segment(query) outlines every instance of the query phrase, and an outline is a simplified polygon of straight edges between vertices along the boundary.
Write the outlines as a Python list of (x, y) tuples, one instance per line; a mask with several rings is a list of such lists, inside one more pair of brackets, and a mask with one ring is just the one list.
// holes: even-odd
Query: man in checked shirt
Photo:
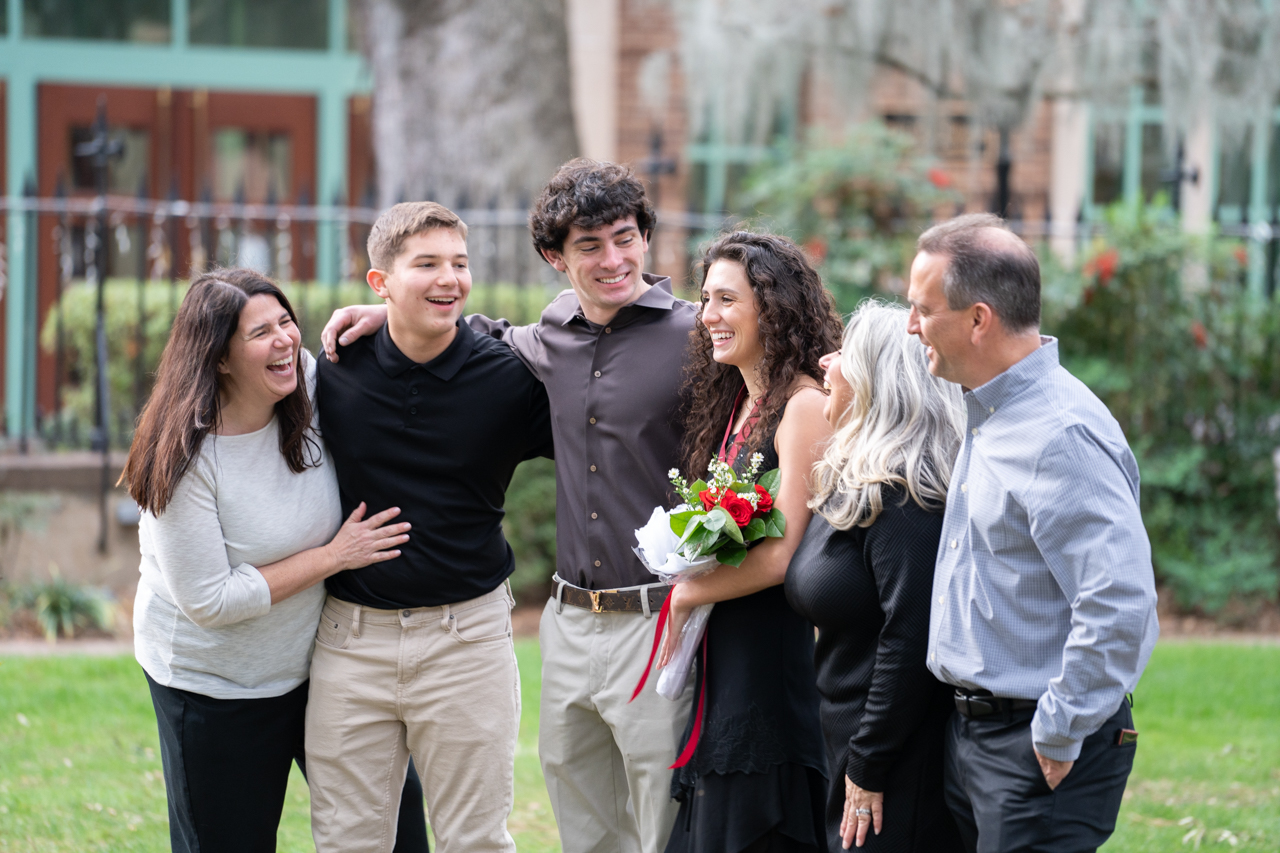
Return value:
[(1096, 395), (1059, 365), (1058, 340), (1040, 335), (1040, 276), (1036, 255), (994, 215), (974, 213), (937, 225), (920, 236), (909, 282), (910, 330), (926, 347), (932, 373), (963, 386), (967, 418), (965, 440), (952, 475), (935, 575), (927, 665), (939, 679), (956, 687), (956, 710), (948, 732), (945, 777), (946, 798), (970, 851), (1093, 851), (1108, 839), (1114, 826), (1137, 744), (1127, 693), (1134, 689), (1159, 635), (1149, 542), (1140, 516), (1138, 467), (1119, 425)]

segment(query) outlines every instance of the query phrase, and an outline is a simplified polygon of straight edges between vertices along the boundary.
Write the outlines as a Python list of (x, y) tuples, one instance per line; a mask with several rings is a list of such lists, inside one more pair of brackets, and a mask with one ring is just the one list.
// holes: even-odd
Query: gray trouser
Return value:
[(1030, 727), (1033, 711), (1017, 712), (1007, 721), (999, 715), (973, 719), (954, 713), (947, 731), (945, 766), (945, 797), (968, 850), (986, 853), (1087, 853), (1102, 845), (1112, 835), (1137, 744), (1117, 745), (1119, 730), (1133, 727), (1131, 708), (1126, 700), (1098, 731), (1084, 740), (1081, 753), (1065, 779), (1051, 791), (1034, 756)]
[(688, 688), (676, 702), (655, 694), (656, 672), (651, 672), (645, 689), (633, 702), (629, 702), (651, 650), (658, 613), (596, 613), (570, 605), (560, 605), (553, 597), (544, 609), (540, 625), (542, 672), (539, 741), (540, 758), (565, 853), (663, 853), (678, 810), (669, 793), (677, 742), (687, 722), (693, 690)]

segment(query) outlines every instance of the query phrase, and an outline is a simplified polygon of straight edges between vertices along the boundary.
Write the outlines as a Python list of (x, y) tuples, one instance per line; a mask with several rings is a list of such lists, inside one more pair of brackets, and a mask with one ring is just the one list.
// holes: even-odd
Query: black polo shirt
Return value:
[(365, 500), (370, 515), (395, 505), (403, 510), (397, 519), (413, 525), (400, 557), (329, 577), (325, 584), (332, 596), (377, 609), (436, 606), (464, 601), (491, 591), (514, 571), (514, 557), (501, 529), (505, 492), (517, 463), (538, 456), (553, 456), (548, 394), (506, 343), (477, 334), (461, 322), (454, 340), (444, 352), (424, 365), (413, 362), (396, 348), (385, 325), (376, 335), (363, 337), (339, 350), (339, 361), (318, 360), (317, 397), (321, 432), (335, 464), (344, 516)]

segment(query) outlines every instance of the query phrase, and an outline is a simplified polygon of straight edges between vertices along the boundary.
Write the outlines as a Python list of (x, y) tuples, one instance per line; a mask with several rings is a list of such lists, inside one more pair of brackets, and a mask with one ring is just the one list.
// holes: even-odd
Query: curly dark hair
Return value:
[[(759, 366), (765, 396), (761, 406), (760, 418), (738, 458), (749, 458), (776, 429), (796, 378), (804, 374), (821, 383), (823, 376), (818, 359), (839, 347), (843, 328), (834, 301), (796, 243), (777, 235), (738, 231), (721, 236), (707, 248), (698, 265), (703, 279), (712, 262), (726, 260), (742, 265), (759, 307), (759, 334), (765, 352)], [(700, 316), (690, 334), (685, 383), (686, 413), (682, 457), (688, 477), (701, 477), (718, 449), (744, 381), (739, 368), (714, 361), (711, 337)]]
[(656, 225), (656, 214), (646, 194), (645, 186), (628, 166), (577, 157), (562, 165), (541, 192), (529, 214), (529, 226), (534, 246), (541, 256), (544, 250), (560, 252), (572, 226), (590, 230), (633, 216), (640, 231), (647, 239)]

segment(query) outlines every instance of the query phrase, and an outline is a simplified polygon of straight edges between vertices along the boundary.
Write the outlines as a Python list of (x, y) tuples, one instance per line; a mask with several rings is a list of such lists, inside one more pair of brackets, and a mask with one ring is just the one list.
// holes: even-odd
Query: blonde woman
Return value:
[(959, 387), (931, 376), (923, 347), (907, 333), (908, 309), (871, 300), (860, 305), (845, 330), (842, 349), (822, 359), (830, 392), (824, 413), (835, 434), (814, 470), (813, 518), (787, 572), (785, 586), (790, 605), (820, 628), (815, 655), (830, 782), (826, 813), (829, 850), (855, 846), (874, 851), (946, 853), (963, 849), (943, 797), (943, 732), (953, 705), (950, 689), (936, 680), (926, 667), (932, 582), (949, 479), (963, 428)]

